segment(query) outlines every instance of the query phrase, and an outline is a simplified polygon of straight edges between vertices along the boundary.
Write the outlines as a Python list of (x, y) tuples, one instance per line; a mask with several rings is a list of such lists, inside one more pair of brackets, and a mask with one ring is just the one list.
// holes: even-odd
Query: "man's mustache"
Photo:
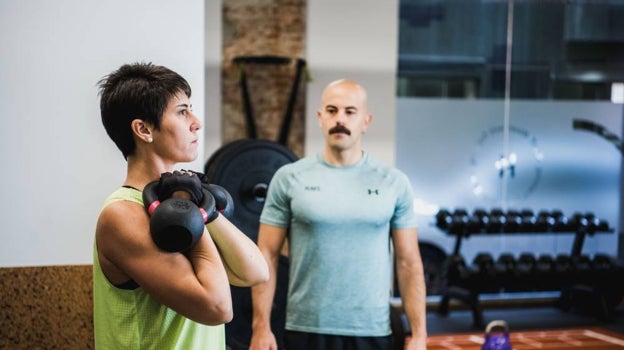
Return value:
[(351, 135), (351, 133), (349, 129), (342, 125), (336, 125), (336, 126), (332, 128), (329, 130), (329, 134), (342, 133), (349, 135)]

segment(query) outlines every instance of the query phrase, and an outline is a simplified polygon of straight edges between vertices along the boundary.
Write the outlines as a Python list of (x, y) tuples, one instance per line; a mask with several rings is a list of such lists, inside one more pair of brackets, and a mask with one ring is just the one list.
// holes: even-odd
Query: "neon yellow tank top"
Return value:
[[(97, 248), (94, 243), (93, 266), (93, 289), (95, 348), (99, 350), (107, 349), (114, 350), (130, 349), (134, 350), (153, 349), (168, 349), (185, 350), (194, 349), (213, 350), (225, 350), (225, 330), (224, 325), (208, 326), (200, 324), (188, 319), (156, 301), (140, 287), (133, 290), (121, 289), (111, 284), (102, 272), (98, 257)], [(143, 205), (142, 193), (134, 189), (122, 187), (115, 191), (106, 200), (103, 207), (115, 201), (124, 200), (131, 201)]]

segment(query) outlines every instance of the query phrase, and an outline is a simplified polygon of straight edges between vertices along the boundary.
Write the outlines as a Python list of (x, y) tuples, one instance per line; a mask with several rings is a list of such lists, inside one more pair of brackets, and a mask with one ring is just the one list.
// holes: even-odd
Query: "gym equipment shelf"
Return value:
[[(592, 310), (599, 319), (606, 321), (612, 318), (613, 311), (624, 295), (624, 286), (616, 286), (609, 282), (620, 280), (624, 277), (624, 269), (616, 259), (603, 254), (596, 254), (591, 258), (581, 252), (586, 237), (599, 233), (614, 233), (606, 221), (597, 219), (593, 213), (575, 213), (568, 219), (560, 210), (540, 211), (536, 217), (530, 209), (505, 211), (495, 208), (488, 212), (483, 209), (476, 209), (471, 216), (465, 209), (457, 208), (452, 212), (443, 208), (436, 214), (436, 225), (447, 234), (456, 238), (453, 254), (448, 257), (445, 268), (447, 284), (438, 308), (438, 314), (445, 316), (449, 314), (449, 304), (451, 299), (457, 299), (468, 304), (472, 310), (474, 327), (480, 328), (484, 326), (482, 311), (479, 301), (479, 296), (484, 293), (555, 291), (561, 292), (556, 305), (565, 310), (575, 307), (584, 311)], [(566, 234), (575, 234), (570, 255), (560, 254), (555, 257), (544, 255), (536, 257), (531, 253), (523, 253), (516, 258), (512, 254), (504, 253), (497, 258), (486, 252), (477, 255), (471, 265), (466, 264), (461, 254), (462, 240), (472, 235), (539, 234), (545, 233)]]

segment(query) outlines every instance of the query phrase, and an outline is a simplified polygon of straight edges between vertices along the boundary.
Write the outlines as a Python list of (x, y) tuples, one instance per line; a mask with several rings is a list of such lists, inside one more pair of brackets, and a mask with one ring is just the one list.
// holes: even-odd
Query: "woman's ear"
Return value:
[(131, 123), (131, 127), (133, 132), (139, 139), (145, 141), (143, 142), (149, 143), (153, 142), (152, 128), (146, 124), (144, 120), (138, 119), (134, 119)]

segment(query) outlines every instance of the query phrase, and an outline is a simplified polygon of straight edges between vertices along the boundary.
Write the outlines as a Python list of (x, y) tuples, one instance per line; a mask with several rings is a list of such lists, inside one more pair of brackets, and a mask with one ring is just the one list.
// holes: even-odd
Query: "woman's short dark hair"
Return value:
[(100, 106), (102, 122), (109, 136), (113, 140), (126, 159), (135, 152), (136, 146), (131, 128), (131, 122), (135, 119), (140, 119), (153, 125), (157, 131), (160, 127), (162, 116), (171, 98), (183, 91), (189, 99), (191, 95), (191, 89), (187, 81), (177, 73), (165, 67), (154, 65), (150, 63), (135, 63), (124, 65), (99, 81)]

